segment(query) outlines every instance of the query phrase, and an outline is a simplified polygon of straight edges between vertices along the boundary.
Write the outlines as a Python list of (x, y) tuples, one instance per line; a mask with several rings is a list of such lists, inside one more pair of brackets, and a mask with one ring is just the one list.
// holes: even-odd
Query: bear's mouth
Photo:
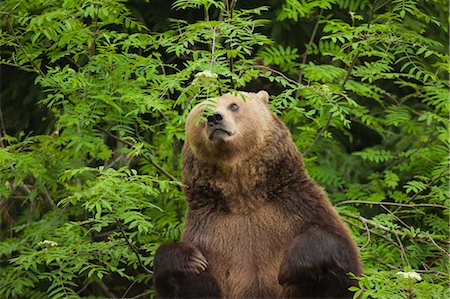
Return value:
[(218, 128), (217, 128), (213, 130), (209, 136), (209, 140), (211, 140), (215, 139), (215, 135), (217, 134), (221, 134), (224, 133), (229, 136), (230, 136), (234, 135), (230, 132), (224, 129)]

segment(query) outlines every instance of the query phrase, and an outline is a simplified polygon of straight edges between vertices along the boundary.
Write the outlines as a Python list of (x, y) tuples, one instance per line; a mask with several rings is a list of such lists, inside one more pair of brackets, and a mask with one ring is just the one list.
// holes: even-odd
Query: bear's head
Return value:
[(207, 160), (212, 160), (229, 161), (234, 157), (244, 157), (251, 154), (263, 146), (274, 125), (276, 118), (272, 114), (268, 107), (269, 96), (267, 92), (262, 90), (257, 93), (241, 92), (234, 94), (229, 93), (219, 97), (210, 99), (200, 103), (193, 108), (187, 117), (186, 128), (186, 141), (195, 156), (200, 159)]

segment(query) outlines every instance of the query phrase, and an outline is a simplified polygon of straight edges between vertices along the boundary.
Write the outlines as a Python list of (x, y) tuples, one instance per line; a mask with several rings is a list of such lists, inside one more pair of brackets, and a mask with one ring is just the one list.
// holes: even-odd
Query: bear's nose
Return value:
[(217, 125), (222, 123), (224, 119), (223, 114), (217, 112), (207, 117), (207, 123), (210, 127), (211, 126)]

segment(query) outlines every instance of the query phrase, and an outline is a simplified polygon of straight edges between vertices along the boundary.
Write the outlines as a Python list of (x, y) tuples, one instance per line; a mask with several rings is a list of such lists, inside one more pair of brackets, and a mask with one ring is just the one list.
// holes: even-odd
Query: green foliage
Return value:
[[(230, 91), (267, 89), (271, 94), (271, 107), (290, 127), (294, 141), (304, 156), (308, 171), (326, 190), (360, 246), (365, 272), (354, 291), (363, 298), (429, 298), (448, 297), (449, 270), (448, 125), (449, 105), (448, 8), (445, 1), (380, 1), (314, 0), (264, 1), (260, 4), (241, 1), (177, 0), (154, 8), (152, 1), (90, 0), (15, 1), (5, 0), (0, 5), (0, 32), (2, 79), (10, 80), (1, 93), (0, 119), (0, 298), (88, 298), (153, 296), (151, 285), (153, 256), (159, 244), (180, 239), (185, 206), (180, 184), (181, 146), (184, 138), (183, 123), (190, 108), (199, 101)], [(31, 91), (32, 103), (24, 101), (24, 81), (40, 92)], [(32, 112), (39, 108), (46, 113), (44, 117), (34, 120)], [(30, 117), (23, 127), (16, 114)]]

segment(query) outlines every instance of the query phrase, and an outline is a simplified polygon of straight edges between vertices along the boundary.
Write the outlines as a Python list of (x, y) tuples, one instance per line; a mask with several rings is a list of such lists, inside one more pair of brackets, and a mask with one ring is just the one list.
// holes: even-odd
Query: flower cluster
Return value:
[(421, 282), (422, 278), (418, 273), (413, 271), (409, 272), (404, 272), (400, 271), (395, 274), (402, 276), (407, 279), (414, 279)]
[(47, 240), (45, 240), (40, 242), (36, 245), (39, 247), (46, 247), (46, 248), (58, 246), (59, 244), (53, 241)]
[(196, 74), (195, 73), (195, 77), (203, 77), (215, 79), (219, 76), (218, 75), (208, 70), (207, 70), (200, 72)]

